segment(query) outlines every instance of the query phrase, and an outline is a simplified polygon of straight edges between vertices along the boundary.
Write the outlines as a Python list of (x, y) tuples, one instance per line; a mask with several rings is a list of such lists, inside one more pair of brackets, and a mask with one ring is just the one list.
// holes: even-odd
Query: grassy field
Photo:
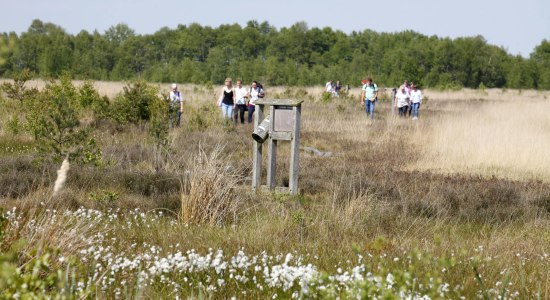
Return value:
[[(322, 102), (322, 87), (267, 87), (268, 97), (303, 99), (301, 145), (333, 154), (319, 157), (303, 150), (300, 154), (299, 196), (276, 192), (251, 193), (252, 153), (252, 127), (248, 124), (232, 126), (223, 123), (215, 103), (220, 86), (179, 85), (186, 100), (182, 127), (169, 132), (169, 146), (161, 150), (152, 143), (145, 125), (117, 125), (110, 122), (99, 123), (92, 131), (102, 152), (99, 166), (71, 164), (63, 189), (55, 197), (51, 195), (61, 162), (41, 159), (35, 151), (36, 143), (28, 134), (10, 132), (7, 125), (14, 114), (23, 113), (15, 100), (2, 98), (0, 116), (0, 204), (4, 211), (0, 220), (0, 299), (35, 293), (41, 297), (170, 299), (175, 298), (285, 298), (485, 298), (550, 298), (550, 159), (548, 155), (550, 92), (499, 90), (425, 91), (419, 121), (391, 116), (388, 91), (377, 105), (375, 122), (370, 122), (359, 104), (359, 88), (352, 89), (350, 95)], [(289, 144), (281, 143), (278, 150), (277, 186), (288, 184)], [(96, 90), (112, 99), (122, 91), (123, 83), (96, 82)], [(38, 81), (27, 83), (42, 89), (43, 83)], [(170, 85), (162, 84), (160, 90), (166, 92)]]

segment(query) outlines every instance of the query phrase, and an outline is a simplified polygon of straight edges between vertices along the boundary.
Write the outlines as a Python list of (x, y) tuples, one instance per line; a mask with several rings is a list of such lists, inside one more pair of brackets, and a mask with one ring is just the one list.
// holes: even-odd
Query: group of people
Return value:
[[(413, 120), (417, 120), (419, 116), (419, 109), (422, 102), (422, 93), (414, 83), (409, 84), (409, 81), (405, 80), (404, 84), (399, 87), (396, 92), (394, 89), (394, 99), (392, 99), (392, 106), (398, 108), (399, 114), (402, 117), (411, 116)], [(361, 105), (365, 107), (365, 111), (372, 121), (374, 118), (374, 112), (375, 104), (378, 99), (378, 87), (373, 81), (371, 77), (370, 77), (362, 81)]]
[(234, 118), (236, 124), (240, 117), (240, 123), (244, 125), (244, 114), (246, 110), (248, 113), (248, 123), (252, 123), (254, 111), (255, 111), (255, 102), (259, 99), (265, 97), (265, 92), (260, 84), (256, 81), (252, 82), (249, 88), (242, 87), (242, 80), (237, 80), (237, 87), (232, 87), (232, 78), (226, 78), (224, 87), (223, 88), (217, 104), (221, 107), (223, 117), (229, 119)]
[[(332, 96), (339, 97), (340, 92), (342, 88), (340, 81), (336, 81), (336, 84), (332, 79), (328, 81), (325, 86), (325, 91), (326, 93), (330, 93)], [(347, 87), (347, 91), (349, 88), (349, 84)]]
[(422, 93), (414, 83), (408, 84), (410, 83), (406, 80), (403, 85), (400, 86), (398, 91), (395, 92), (394, 101), (394, 106), (398, 108), (399, 116), (404, 117), (412, 115), (412, 119), (417, 121), (419, 114), (419, 109), (422, 102)]
[[(236, 124), (240, 117), (240, 122), (244, 124), (245, 120), (244, 115), (246, 110), (248, 113), (248, 123), (252, 123), (255, 109), (255, 102), (259, 99), (265, 97), (265, 92), (262, 86), (257, 81), (253, 81), (248, 89), (242, 86), (242, 80), (237, 80), (237, 86), (233, 87), (231, 78), (226, 78), (224, 87), (218, 100), (217, 105), (221, 108), (223, 117), (232, 120), (233, 118)], [(171, 84), (171, 90), (168, 96), (169, 108), (169, 128), (180, 127), (181, 123), (181, 117), (183, 110), (183, 97), (178, 89), (177, 84)]]
[[(237, 80), (237, 86), (233, 87), (231, 78), (226, 78), (225, 83), (219, 98), (217, 104), (221, 108), (223, 117), (235, 121), (235, 123), (245, 123), (244, 113), (248, 112), (247, 122), (252, 124), (255, 107), (255, 102), (266, 95), (263, 88), (257, 81), (253, 81), (248, 89), (242, 86), (242, 80)], [(422, 93), (414, 83), (410, 83), (406, 80), (397, 90), (394, 90), (394, 97), (392, 105), (398, 108), (400, 117), (412, 116), (412, 120), (417, 120), (419, 116), (419, 109), (422, 102)], [(362, 80), (361, 103), (370, 119), (374, 120), (375, 105), (378, 99), (378, 88), (377, 84), (373, 82), (372, 77)], [(183, 110), (183, 98), (181, 94), (178, 90), (176, 84), (172, 84), (172, 89), (169, 94), (169, 116), (170, 128), (179, 127)], [(326, 84), (325, 91), (337, 97), (341, 89), (341, 85), (338, 80), (334, 85), (333, 80), (329, 80)]]

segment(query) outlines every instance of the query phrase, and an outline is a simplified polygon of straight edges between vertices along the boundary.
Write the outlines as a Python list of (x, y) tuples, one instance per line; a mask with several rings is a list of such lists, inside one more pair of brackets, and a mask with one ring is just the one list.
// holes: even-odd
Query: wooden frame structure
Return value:
[[(295, 195), (298, 191), (299, 150), (300, 136), (301, 104), (304, 100), (282, 99), (260, 99), (255, 102), (256, 108), (256, 113), (254, 119), (253, 170), (252, 187), (255, 192), (261, 187), (262, 155), (263, 142), (267, 140), (268, 152), (267, 181), (267, 187), (270, 191), (275, 188), (275, 184), (277, 147), (278, 141), (290, 141), (290, 145), (291, 149), (290, 153), (289, 184), (288, 193)], [(264, 118), (266, 111), (266, 107), (270, 110), (268, 116)]]

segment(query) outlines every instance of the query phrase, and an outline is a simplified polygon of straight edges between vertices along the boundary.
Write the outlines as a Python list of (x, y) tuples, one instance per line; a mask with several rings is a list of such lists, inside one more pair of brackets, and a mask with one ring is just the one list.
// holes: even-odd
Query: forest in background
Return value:
[(56, 78), (64, 71), (70, 72), (75, 79), (112, 80), (117, 81), (139, 79), (156, 82), (204, 83), (221, 84), (227, 76), (247, 81), (259, 80), (268, 85), (286, 85), (295, 86), (324, 84), (328, 79), (340, 80), (343, 84), (358, 85), (361, 79), (371, 75), (380, 86), (395, 86), (407, 79), (425, 87), (448, 89), (461, 88), (485, 88), (550, 89), (550, 41), (543, 40), (527, 58), (509, 54), (506, 49), (489, 44), (482, 36), (451, 38), (428, 36), (412, 31), (380, 33), (367, 29), (361, 32), (354, 31), (349, 34), (329, 28), (309, 28), (305, 22), (298, 22), (291, 26), (278, 29), (266, 22), (248, 21), (245, 27), (238, 24), (227, 24), (214, 28), (198, 24), (180, 25), (174, 29), (163, 27), (153, 34), (138, 34), (126, 24), (113, 25), (103, 33), (83, 30), (75, 35), (69, 34), (61, 26), (36, 19), (27, 31), (19, 35), (13, 32), (0, 34), (0, 77), (12, 77), (26, 68), (43, 78)]

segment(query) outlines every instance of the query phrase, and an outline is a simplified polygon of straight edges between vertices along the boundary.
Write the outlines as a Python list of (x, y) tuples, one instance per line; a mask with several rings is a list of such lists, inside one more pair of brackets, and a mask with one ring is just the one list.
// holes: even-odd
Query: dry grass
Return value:
[(26, 203), (19, 206), (19, 210), (13, 210), (16, 214), (16, 222), (7, 222), (8, 226), (5, 229), (5, 233), (0, 244), (0, 250), (6, 251), (12, 247), (24, 246), (19, 249), (20, 253), (19, 258), (22, 262), (26, 262), (31, 258), (40, 256), (45, 252), (55, 249), (59, 251), (59, 257), (69, 257), (77, 255), (79, 251), (88, 247), (97, 233), (103, 231), (98, 228), (99, 221), (90, 219), (76, 219), (61, 213), (69, 206), (64, 203), (54, 201), (43, 196), (35, 195), (32, 200), (22, 200)]
[(550, 181), (550, 157), (547, 153), (550, 148), (550, 119), (546, 113), (550, 108), (550, 102), (538, 99), (530, 101), (524, 98), (507, 101), (486, 103), (464, 107), (463, 111), (456, 111), (449, 115), (441, 116), (432, 120), (430, 128), (425, 127), (415, 132), (415, 137), (418, 143), (418, 152), (419, 160), (409, 166), (408, 170), (433, 170), (446, 173), (466, 173), (520, 180), (530, 179)]
[(204, 149), (200, 148), (198, 154), (194, 157), (190, 171), (189, 178), (189, 189), (188, 193), (182, 193), (181, 204), (181, 220), (185, 223), (197, 224), (220, 225), (230, 218), (234, 217), (241, 202), (240, 196), (235, 190), (240, 184), (243, 179), (239, 174), (239, 168), (234, 167), (224, 159), (224, 147), (217, 147), (210, 153), (206, 153)]

